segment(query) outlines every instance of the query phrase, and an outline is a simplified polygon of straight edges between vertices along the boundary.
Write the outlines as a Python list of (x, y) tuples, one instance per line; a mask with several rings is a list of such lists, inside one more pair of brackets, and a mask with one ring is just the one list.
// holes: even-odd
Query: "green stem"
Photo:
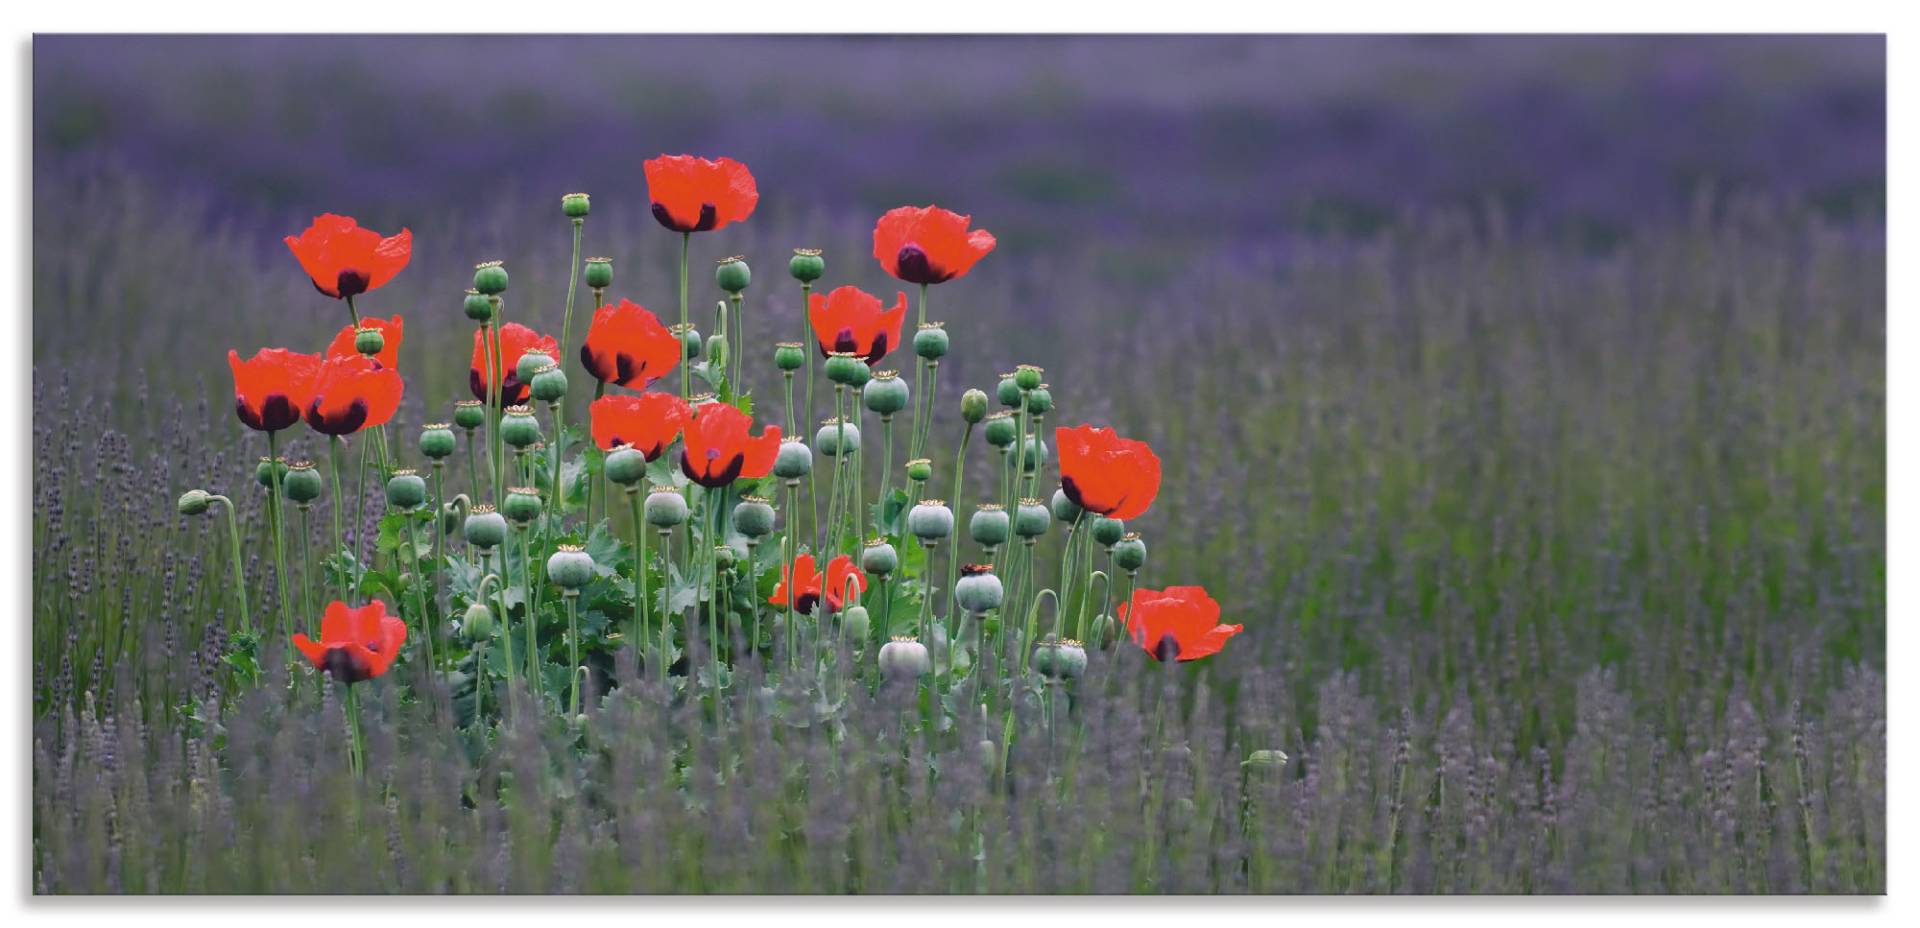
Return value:
[(893, 464), (892, 414), (883, 414), (880, 416), (883, 435), (883, 459), (880, 465), (882, 476), (878, 498), (884, 510), (891, 488), (891, 471)]
[(563, 334), (560, 346), (561, 357), (555, 359), (556, 363), (562, 361), (570, 349), (570, 338), (571, 318), (581, 265), (580, 260), (584, 218), (571, 218), (572, 230), (572, 256), (570, 266), (569, 284), (563, 317)]
[(782, 567), (789, 575), (789, 586), (785, 600), (786, 619), (784, 636), (787, 650), (788, 670), (791, 675), (795, 667), (797, 632), (793, 584), (791, 577), (792, 566), (797, 556), (796, 532), (794, 526), (798, 479), (788, 479), (787, 486), (785, 531), (782, 536), (783, 554)]
[(523, 603), (528, 605), (526, 626), (529, 687), (537, 693), (542, 683), (540, 675), (540, 657), (538, 651), (538, 616), (532, 605), (533, 592), (531, 558), (530, 531), (516, 531), (522, 543), (523, 569)]
[[(690, 233), (683, 232), (682, 245), (679, 266), (679, 316), (681, 331), (685, 332), (689, 321), (688, 306), (689, 289), (688, 284), (688, 265), (690, 245)], [(683, 346), (683, 361), (680, 365), (681, 373), (681, 398), (683, 402), (690, 400), (690, 365), (686, 363)]]
[(311, 581), (312, 565), (312, 552), (310, 518), (310, 504), (303, 503), (298, 506), (301, 517), (302, 579), (304, 612), (306, 620), (306, 631), (312, 634), (312, 624), (316, 609)]
[(350, 727), (350, 746), (349, 757), (351, 771), (356, 778), (363, 776), (365, 763), (364, 748), (364, 738), (361, 724), (357, 692), (353, 684), (346, 684), (345, 708)]
[(627, 490), (632, 516), (632, 528), (636, 552), (635, 569), (635, 585), (634, 642), (637, 673), (643, 656), (647, 640), (648, 618), (648, 556), (640, 496), (636, 485)]
[[(364, 570), (368, 565), (366, 557), (366, 526), (365, 511), (366, 501), (365, 486), (367, 469), (370, 465), (368, 443), (362, 442), (358, 474), (355, 559), (357, 568)], [(365, 604), (358, 599), (362, 593), (356, 582), (352, 598), (356, 606)]]
[(252, 627), (248, 610), (248, 602), (245, 590), (244, 573), (241, 552), (240, 534), (232, 501), (225, 496), (214, 494), (210, 498), (225, 505), (228, 524), (235, 597), (243, 632), (252, 633)]
[[(333, 500), (332, 509), (335, 543), (333, 553), (337, 555), (345, 549), (342, 511), (343, 507), (340, 475), (344, 465), (341, 450), (343, 442), (339, 435), (329, 436), (330, 475)], [(338, 592), (342, 600), (350, 598), (344, 584)]]
[(267, 437), (269, 449), (270, 499), (268, 509), (268, 515), (273, 542), (275, 560), (276, 598), (278, 602), (281, 622), (279, 632), (283, 639), (290, 635), (292, 627), (289, 587), (289, 576), (286, 566), (283, 532), (282, 506), (284, 500), (277, 448), (277, 432), (269, 431)]
[[(513, 647), (513, 638), (510, 626), (510, 610), (505, 600), (505, 587), (510, 575), (506, 545), (497, 546), (500, 560), (500, 569), (498, 573), (490, 575), (496, 584), (500, 627), (504, 650), (509, 694), (517, 677), (517, 667)], [(483, 578), (480, 594), (484, 600), (487, 577)], [(482, 561), (484, 570), (488, 557), (483, 552)]]
[(353, 296), (349, 295), (344, 298), (349, 310), (353, 325), (356, 330), (360, 327), (360, 321), (354, 301)]
[(406, 511), (405, 515), (408, 531), (409, 557), (414, 573), (414, 596), (425, 647), (425, 655), (429, 674), (435, 666), (435, 641), (436, 633), (434, 619), (425, 602), (423, 569), (418, 556), (417, 522), (412, 511)]
[(569, 715), (576, 715), (579, 711), (580, 694), (579, 681), (580, 658), (579, 649), (579, 636), (577, 618), (577, 591), (570, 589), (563, 593), (568, 616), (571, 690), (569, 708)]
[[(664, 686), (668, 679), (670, 645), (671, 611), (667, 609), (663, 611), (660, 634), (659, 680)], [(672, 564), (671, 543), (671, 529), (661, 529), (659, 533), (662, 553), (663, 568), (670, 573)]]
[[(963, 474), (966, 454), (974, 426), (973, 423), (968, 423), (956, 454), (950, 497), (950, 503), (957, 522), (964, 510), (962, 497), (964, 488)], [(950, 556), (948, 576), (945, 589), (945, 593), (950, 604), (957, 579), (959, 559), (958, 554), (958, 540), (956, 536), (954, 555)]]

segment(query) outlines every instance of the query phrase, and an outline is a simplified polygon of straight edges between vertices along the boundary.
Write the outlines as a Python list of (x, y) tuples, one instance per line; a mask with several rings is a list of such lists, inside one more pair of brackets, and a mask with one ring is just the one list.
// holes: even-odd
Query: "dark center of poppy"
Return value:
[(1181, 649), (1179, 643), (1171, 632), (1163, 634), (1153, 649), (1153, 655), (1157, 661), (1164, 662), (1177, 660)]
[(935, 267), (926, 252), (915, 243), (908, 243), (900, 248), (896, 256), (896, 276), (907, 282), (923, 284), (932, 284), (941, 282), (947, 279), (943, 271)]
[(322, 669), (333, 676), (335, 680), (348, 684), (360, 682), (371, 678), (371, 667), (345, 648), (336, 647), (327, 649), (322, 661)]
[(336, 287), (337, 295), (341, 298), (358, 295), (367, 291), (370, 281), (370, 275), (355, 268), (344, 268), (338, 271), (336, 279)]

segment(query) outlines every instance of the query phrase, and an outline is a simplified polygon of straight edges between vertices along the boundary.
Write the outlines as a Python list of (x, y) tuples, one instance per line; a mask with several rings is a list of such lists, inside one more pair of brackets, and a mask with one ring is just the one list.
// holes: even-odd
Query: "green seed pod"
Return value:
[(644, 505), (644, 517), (648, 523), (658, 529), (669, 529), (679, 525), (686, 520), (688, 513), (687, 503), (678, 490), (670, 487), (655, 487), (648, 495)]
[(824, 420), (815, 437), (815, 446), (821, 454), (831, 457), (838, 457), (844, 448), (847, 453), (857, 453), (861, 446), (861, 437), (858, 423), (844, 422), (837, 419)]
[(867, 543), (861, 554), (860, 564), (863, 571), (882, 579), (899, 568), (899, 558), (896, 549), (888, 542), (883, 539), (875, 539)]
[(544, 368), (555, 364), (555, 360), (543, 350), (527, 350), (517, 361), (515, 367), (515, 375), (520, 382), (530, 384), (537, 372)]
[(1137, 533), (1128, 533), (1114, 545), (1112, 553), (1115, 565), (1121, 569), (1131, 572), (1139, 570), (1144, 564), (1147, 552), (1144, 542)]
[(1277, 772), (1284, 768), (1290, 759), (1284, 751), (1273, 749), (1259, 749), (1251, 752), (1243, 763), (1243, 766), (1257, 771), (1269, 773)]
[(729, 544), (716, 545), (714, 549), (715, 562), (718, 568), (723, 571), (730, 569), (739, 558), (739, 552)]
[(206, 513), (212, 505), (212, 496), (201, 489), (192, 489), (181, 495), (177, 503), (177, 508), (180, 514), (188, 516), (196, 516)]
[(831, 382), (844, 385), (853, 383), (859, 375), (858, 371), (866, 367), (864, 361), (856, 354), (849, 352), (831, 352), (825, 364), (826, 375)]
[(508, 287), (508, 274), (501, 261), (490, 261), (476, 265), (473, 281), (473, 289), (479, 293), (489, 296), (494, 296), (506, 291)]
[(756, 539), (769, 535), (774, 529), (776, 520), (774, 509), (767, 498), (755, 496), (747, 496), (733, 509), (732, 518), (734, 529), (747, 538)]
[(538, 490), (531, 487), (514, 487), (508, 489), (500, 511), (509, 519), (523, 525), (531, 522), (540, 515), (543, 506)]
[(355, 334), (354, 345), (356, 352), (362, 355), (370, 356), (379, 354), (385, 347), (384, 333), (380, 328), (367, 327), (358, 329)]
[(996, 396), (999, 403), (1004, 406), (1015, 409), (1019, 408), (1022, 404), (1023, 394), (1013, 374), (1007, 374), (1002, 376), (996, 388)]
[(880, 371), (874, 373), (873, 378), (862, 388), (862, 399), (867, 409), (884, 417), (892, 415), (906, 409), (910, 399), (908, 386), (900, 379), (896, 371)]
[(911, 637), (896, 637), (880, 648), (878, 659), (879, 668), (891, 679), (898, 680), (910, 679), (928, 673), (932, 666), (927, 647)]
[(505, 518), (490, 505), (483, 504), (474, 506), (467, 516), (463, 526), (464, 537), (468, 544), (484, 549), (489, 549), (501, 545), (507, 536), (508, 526)]
[(924, 483), (931, 478), (933, 470), (931, 460), (926, 458), (917, 458), (907, 462), (905, 466), (905, 472), (909, 480)]
[(841, 615), (841, 623), (842, 633), (858, 647), (864, 643), (870, 630), (870, 617), (865, 607), (858, 605), (851, 605)]
[(1036, 499), (1022, 499), (1015, 514), (1013, 530), (1020, 538), (1031, 539), (1044, 535), (1051, 525), (1050, 511)]
[(569, 193), (562, 196), (562, 209), (565, 216), (571, 219), (582, 219), (590, 213), (590, 199), (587, 193)]
[(1052, 495), (1048, 503), (1050, 511), (1054, 518), (1063, 523), (1072, 523), (1078, 520), (1084, 510), (1060, 489), (1056, 489)]
[(909, 510), (907, 517), (907, 529), (924, 542), (936, 542), (951, 535), (954, 527), (954, 516), (943, 500), (929, 499), (918, 503)]
[(494, 623), (491, 609), (484, 604), (474, 603), (464, 611), (461, 623), (461, 635), (470, 643), (479, 643), (491, 637)]
[(1094, 519), (1092, 527), (1092, 536), (1096, 542), (1109, 549), (1125, 536), (1125, 525), (1123, 521), (1100, 516)]
[(527, 406), (515, 406), (508, 408), (500, 426), (502, 439), (509, 445), (517, 449), (521, 449), (529, 447), (542, 439), (542, 428)]
[(726, 339), (723, 335), (717, 334), (706, 339), (706, 356), (710, 363), (723, 369), (727, 363), (729, 347)]
[(872, 371), (863, 361), (848, 370), (846, 385), (851, 388), (856, 389), (863, 388), (873, 377)]
[(1042, 385), (1043, 369), (1034, 365), (1021, 364), (1017, 366), (1014, 375), (1014, 379), (1018, 388), (1023, 391), (1033, 391)]
[(538, 402), (555, 403), (565, 397), (568, 387), (567, 376), (558, 364), (550, 364), (536, 371), (530, 385), (530, 397)]
[(648, 463), (643, 453), (629, 446), (622, 445), (608, 454), (603, 465), (607, 479), (622, 486), (633, 486), (646, 478)]
[(974, 388), (966, 391), (962, 396), (960, 406), (963, 419), (970, 424), (978, 424), (986, 417), (987, 413), (989, 400), (984, 391)]
[(1046, 384), (1042, 385), (1027, 393), (1027, 407), (1030, 414), (1041, 416), (1052, 409), (1051, 396)]
[(949, 349), (949, 337), (941, 322), (921, 323), (913, 338), (913, 347), (917, 356), (930, 361), (939, 359), (947, 354)]
[(989, 416), (985, 420), (985, 438), (990, 445), (999, 448), (1008, 448), (1018, 439), (1019, 425), (1010, 412), (1002, 411)]
[(1044, 440), (1036, 435), (1028, 438), (1023, 446), (1024, 450), (1022, 463), (1024, 471), (1030, 473), (1039, 470), (1046, 462), (1048, 458), (1048, 448)]
[(773, 469), (774, 474), (784, 480), (797, 480), (808, 475), (812, 465), (812, 452), (800, 439), (786, 439), (780, 446)]
[(1059, 640), (1049, 638), (1044, 640), (1036, 647), (1031, 663), (1033, 670), (1050, 679), (1058, 680), (1079, 678), (1084, 672), (1087, 664), (1087, 656), (1080, 642), (1069, 639)]
[(691, 361), (700, 357), (704, 341), (697, 329), (690, 324), (676, 324), (669, 327), (670, 332), (681, 339), (683, 347), (683, 361)]
[(546, 566), (549, 579), (557, 586), (569, 591), (577, 590), (592, 581), (596, 572), (594, 560), (581, 545), (560, 544), (549, 558)]
[(463, 303), (463, 311), (470, 320), (480, 324), (485, 324), (493, 318), (494, 311), (491, 299), (477, 290), (470, 289), (465, 292)]
[(779, 370), (790, 372), (800, 369), (805, 364), (805, 347), (799, 342), (782, 342), (776, 344), (774, 356), (775, 365)]
[(716, 265), (715, 278), (718, 288), (730, 294), (739, 294), (749, 287), (751, 276), (750, 267), (742, 256), (732, 256), (718, 261)]
[(262, 487), (272, 489), (278, 477), (283, 477), (289, 468), (284, 458), (270, 458), (263, 456), (258, 459), (255, 475), (257, 483)]
[(430, 423), (423, 426), (419, 441), (420, 452), (427, 458), (437, 461), (453, 454), (457, 445), (451, 423)]
[(990, 564), (978, 564), (964, 566), (954, 590), (954, 601), (963, 608), (976, 615), (980, 615), (1000, 607), (1004, 599), (1004, 587), (1001, 581), (994, 573)]
[(586, 260), (584, 276), (587, 286), (593, 289), (603, 290), (611, 286), (613, 275), (611, 258), (603, 257), (591, 257)]
[(974, 542), (985, 547), (996, 547), (1007, 542), (1011, 529), (1011, 517), (1000, 504), (983, 504), (978, 507), (969, 520), (969, 534)]
[(401, 509), (413, 509), (425, 503), (427, 494), (426, 482), (412, 469), (395, 470), (387, 483), (386, 495), (389, 506)]
[(481, 401), (477, 400), (464, 400), (455, 402), (454, 415), (454, 423), (464, 430), (471, 431), (481, 426), (485, 421), (485, 410)]
[(819, 279), (824, 273), (824, 260), (820, 249), (804, 249), (796, 248), (789, 264), (789, 274), (799, 282), (808, 283)]
[(323, 492), (323, 479), (312, 463), (303, 460), (293, 462), (283, 479), (282, 488), (284, 495), (296, 504), (305, 505), (310, 503), (321, 496)]

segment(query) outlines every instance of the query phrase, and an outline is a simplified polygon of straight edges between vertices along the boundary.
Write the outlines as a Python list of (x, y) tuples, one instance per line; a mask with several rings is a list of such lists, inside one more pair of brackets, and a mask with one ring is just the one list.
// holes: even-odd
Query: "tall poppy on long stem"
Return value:
[[(557, 340), (518, 323), (508, 323), (499, 328), (495, 341), (498, 350), (493, 358), (496, 388), (499, 392), (499, 403), (502, 408), (525, 404), (530, 394), (530, 385), (519, 381), (517, 370), (519, 359), (529, 351), (538, 349), (557, 360), (559, 351)], [(470, 389), (476, 400), (487, 401), (488, 380), (485, 374), (489, 352), (484, 330), (476, 330), (470, 362)]]
[(330, 297), (346, 300), (358, 325), (357, 310), (352, 309), (352, 297), (384, 285), (409, 263), (411, 255), (411, 232), (404, 228), (396, 235), (388, 236), (360, 227), (354, 218), (327, 213), (315, 217), (309, 227), (296, 236), (286, 236), (285, 242), (320, 293)]
[(257, 431), (276, 432), (298, 423), (310, 397), (314, 378), (321, 363), (319, 356), (277, 348), (260, 349), (248, 360), (242, 361), (236, 351), (229, 350), (229, 363), (234, 381), (236, 414), (243, 424)]
[(324, 353), (326, 357), (359, 355), (356, 341), (360, 329), (372, 328), (381, 331), (383, 342), (382, 349), (373, 356), (383, 367), (397, 369), (398, 350), (404, 339), (404, 319), (396, 313), (390, 320), (370, 316), (342, 328), (330, 343)]
[(684, 344), (651, 312), (639, 305), (623, 299), (619, 303), (603, 306), (595, 311), (580, 352), (581, 364), (599, 381), (638, 390), (643, 389), (667, 374), (680, 360)]
[(1068, 498), (1085, 510), (1114, 519), (1131, 520), (1145, 513), (1156, 496), (1161, 480), (1161, 462), (1146, 442), (1121, 437), (1114, 430), (1083, 425), (1071, 428), (1055, 428), (1062, 488)]
[(1242, 625), (1225, 625), (1220, 622), (1220, 606), (1200, 586), (1174, 586), (1163, 590), (1141, 589), (1134, 591), (1128, 602), (1119, 605), (1117, 614), (1135, 643), (1158, 661), (1190, 661), (1217, 653), (1228, 639), (1242, 631)]
[(808, 315), (821, 356), (826, 357), (835, 352), (859, 354), (869, 367), (876, 365), (899, 343), (907, 309), (905, 292), (899, 291), (892, 307), (884, 306), (881, 299), (853, 286), (842, 286), (826, 294), (812, 293), (809, 298)]
[(768, 425), (759, 436), (750, 435), (754, 421), (748, 414), (728, 404), (713, 402), (695, 407), (683, 430), (682, 470), (690, 479), (708, 488), (724, 487), (740, 477), (755, 478), (765, 476), (771, 469), (779, 450), (781, 433), (778, 426)]
[(651, 392), (638, 395), (608, 395), (594, 401), (589, 408), (592, 438), (596, 446), (609, 452), (622, 445), (630, 446), (642, 453), (648, 461), (657, 460), (679, 435), (690, 414), (690, 408), (674, 394)]
[(976, 262), (994, 249), (997, 243), (994, 235), (982, 229), (969, 230), (971, 217), (930, 205), (925, 207), (902, 206), (889, 211), (878, 220), (873, 233), (873, 255), (889, 274), (905, 282), (926, 285), (938, 284), (966, 274)]
[[(743, 163), (724, 157), (714, 161), (685, 154), (652, 158), (643, 164), (652, 214), (664, 227), (683, 234), (679, 268), (679, 323), (683, 331), (688, 325), (688, 266), (692, 232), (716, 230), (734, 222), (742, 221), (752, 214), (758, 199), (756, 181)], [(682, 400), (689, 400), (691, 386), (689, 366), (681, 365), (680, 392)]]

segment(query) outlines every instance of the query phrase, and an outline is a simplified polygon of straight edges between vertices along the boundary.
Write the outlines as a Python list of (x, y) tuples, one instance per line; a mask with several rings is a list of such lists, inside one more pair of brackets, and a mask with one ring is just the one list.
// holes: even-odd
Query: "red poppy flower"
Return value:
[(844, 597), (850, 587), (856, 602), (867, 587), (866, 576), (849, 555), (841, 555), (830, 561), (824, 579), (818, 570), (812, 553), (800, 554), (790, 567), (783, 568), (782, 579), (768, 601), (773, 604), (785, 606), (791, 597), (795, 611), (807, 614), (823, 597), (831, 611), (838, 612), (842, 607)]
[(652, 312), (623, 298), (619, 303), (600, 307), (594, 314), (580, 352), (581, 363), (597, 380), (640, 391), (671, 371), (680, 359), (683, 350), (682, 343)]
[(936, 206), (918, 207), (903, 206), (889, 211), (878, 220), (873, 234), (874, 256), (888, 273), (903, 281), (918, 284), (936, 284), (965, 275), (976, 262), (995, 248), (997, 239), (985, 230), (968, 230), (972, 218)]
[(357, 609), (350, 608), (343, 602), (336, 600), (329, 605), (322, 620), (320, 641), (315, 641), (302, 632), (292, 636), (292, 643), (317, 669), (331, 673), (336, 680), (350, 684), (381, 676), (389, 669), (406, 638), (406, 625), (402, 619), (387, 614), (384, 604), (377, 600)]
[(1085, 510), (1120, 520), (1133, 519), (1145, 513), (1157, 494), (1161, 479), (1161, 462), (1146, 442), (1121, 438), (1115, 430), (1082, 425), (1074, 428), (1055, 428), (1062, 488), (1069, 499)]
[(666, 228), (682, 233), (715, 230), (750, 217), (757, 203), (758, 197), (755, 180), (744, 164), (725, 157), (713, 161), (688, 155), (662, 156), (645, 161), (643, 166), (653, 216)]
[(714, 402), (695, 407), (683, 429), (682, 471), (691, 479), (708, 488), (722, 487), (741, 477), (758, 478), (769, 472), (777, 456), (781, 439), (780, 427), (770, 425), (757, 437), (750, 435), (753, 422), (748, 414), (729, 404)]
[[(383, 367), (397, 369), (397, 352), (404, 338), (404, 324), (401, 315), (395, 314), (390, 321), (374, 317), (363, 317), (359, 327), (380, 329), (384, 338), (384, 347), (374, 357)], [(342, 328), (329, 345), (324, 354), (328, 357), (358, 355), (355, 345), (358, 330), (351, 324)]]
[(1134, 592), (1129, 601), (1118, 606), (1118, 616), (1128, 629), (1130, 636), (1140, 647), (1160, 662), (1172, 657), (1183, 663), (1217, 653), (1228, 639), (1244, 630), (1242, 625), (1220, 624), (1220, 606), (1200, 586), (1174, 586), (1161, 591), (1141, 589)]
[(380, 366), (374, 359), (357, 355), (327, 357), (319, 366), (305, 413), (306, 420), (310, 427), (323, 434), (338, 436), (385, 424), (397, 411), (405, 387), (397, 370)]
[(852, 286), (842, 286), (826, 294), (812, 293), (807, 313), (823, 357), (832, 352), (853, 352), (861, 355), (871, 368), (899, 343), (907, 308), (906, 294), (899, 291), (894, 306), (886, 309), (880, 299)]
[[(517, 375), (517, 366), (521, 357), (530, 350), (538, 349), (559, 360), (558, 340), (549, 335), (542, 335), (519, 323), (507, 323), (499, 329), (499, 355), (496, 359), (495, 375), (501, 385), (503, 406), (524, 405), (530, 393), (530, 385), (521, 383)], [(476, 399), (486, 402), (488, 386), (485, 373), (486, 348), (481, 329), (476, 329), (470, 363), (470, 388)]]
[(236, 351), (229, 350), (229, 364), (234, 379), (236, 412), (242, 423), (255, 430), (273, 432), (285, 429), (300, 421), (302, 411), (310, 399), (314, 377), (321, 363), (319, 356), (294, 352), (286, 349), (273, 348), (258, 350), (251, 359), (242, 362)]
[(336, 299), (354, 296), (382, 286), (407, 265), (411, 254), (411, 232), (405, 228), (397, 235), (384, 237), (372, 230), (361, 228), (352, 217), (324, 214), (315, 218), (310, 226), (298, 236), (286, 236), (285, 242), (320, 292)]
[(638, 395), (606, 395), (592, 402), (589, 409), (593, 442), (603, 450), (610, 451), (623, 443), (643, 453), (648, 461), (656, 460), (680, 433), (690, 414), (690, 407), (676, 395), (661, 393), (645, 393)]

